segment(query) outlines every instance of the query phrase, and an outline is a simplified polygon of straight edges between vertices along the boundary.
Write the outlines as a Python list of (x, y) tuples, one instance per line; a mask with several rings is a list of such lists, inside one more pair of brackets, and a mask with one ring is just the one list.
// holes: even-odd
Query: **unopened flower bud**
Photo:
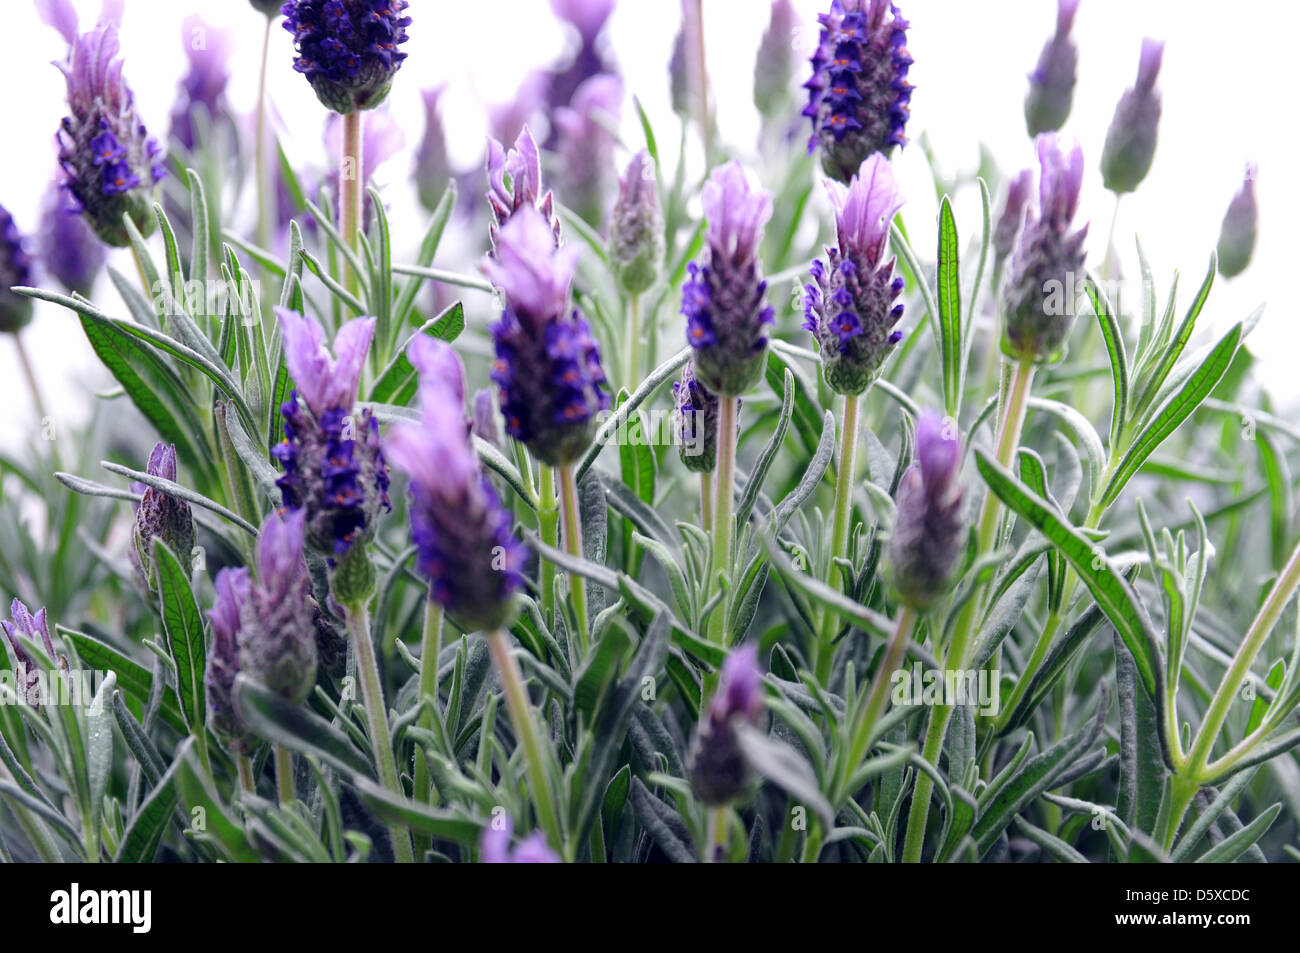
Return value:
[(1044, 132), (1056, 132), (1063, 126), (1069, 114), (1076, 80), (1078, 53), (1070, 32), (1080, 0), (1058, 0), (1056, 31), (1043, 48), (1034, 71), (1029, 75), (1030, 85), (1025, 102), (1025, 116), (1030, 137), (1035, 137)]
[(280, 515), (273, 513), (262, 523), (257, 546), (257, 579), (251, 583), (247, 600), (241, 605), (241, 669), (257, 679), (271, 691), (294, 703), (304, 702), (315, 684), (317, 664), (316, 627), (312, 605), (310, 575), (304, 559), (305, 514), (300, 510)]
[(33, 307), (31, 299), (14, 293), (11, 288), (17, 286), (30, 286), (32, 282), (32, 259), (25, 249), (25, 242), (11, 214), (0, 206), (0, 332), (14, 333), (31, 321)]
[(758, 726), (765, 706), (756, 645), (747, 643), (733, 650), (724, 661), (716, 691), (697, 727), (697, 733), (688, 754), (687, 772), (692, 787), (699, 800), (709, 806), (724, 806), (742, 794), (753, 774), (737, 739), (737, 729), (742, 725)]
[(1135, 191), (1151, 168), (1157, 141), (1157, 129), (1161, 112), (1161, 96), (1155, 86), (1161, 64), (1164, 44), (1146, 37), (1142, 44), (1137, 83), (1122, 95), (1106, 137), (1101, 160), (1101, 169), (1105, 187), (1118, 194)]
[[(194, 544), (194, 525), (190, 504), (153, 487), (136, 484), (132, 487), (144, 495), (136, 508), (130, 559), (142, 583), (147, 590), (154, 591), (154, 541), (159, 540), (166, 544), (183, 564), (188, 563)], [(146, 469), (149, 475), (175, 482), (177, 477), (176, 446), (159, 442), (152, 450)]]
[(1258, 171), (1257, 166), (1252, 164), (1247, 166), (1243, 185), (1230, 204), (1223, 221), (1217, 249), (1219, 271), (1224, 277), (1231, 278), (1243, 272), (1250, 263), (1255, 246), (1258, 216), (1258, 207), (1255, 191), (1255, 183)]
[(255, 747), (256, 740), (239, 719), (232, 700), (234, 682), (240, 671), (241, 614), (244, 606), (250, 601), (251, 579), (248, 568), (222, 568), (214, 582), (216, 600), (208, 613), (212, 635), (204, 676), (209, 725), (230, 752), (237, 754), (247, 754)]
[(609, 240), (611, 260), (621, 286), (628, 294), (636, 295), (647, 291), (657, 279), (664, 254), (664, 221), (658, 198), (654, 164), (648, 152), (643, 150), (634, 155), (620, 182), (619, 195), (613, 210)]
[(892, 582), (904, 604), (919, 611), (928, 608), (948, 592), (962, 554), (966, 538), (963, 486), (960, 481), (961, 449), (954, 423), (928, 410), (916, 422), (917, 462), (904, 473), (897, 492), (897, 511), (888, 551)]

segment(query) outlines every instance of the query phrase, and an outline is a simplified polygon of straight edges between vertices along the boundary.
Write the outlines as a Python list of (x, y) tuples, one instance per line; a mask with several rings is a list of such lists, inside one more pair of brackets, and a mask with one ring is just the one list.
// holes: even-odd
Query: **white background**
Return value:
[[(1168, 41), (1160, 81), (1165, 105), (1154, 169), (1137, 194), (1124, 199), (1116, 238), (1132, 263), (1132, 234), (1140, 231), (1162, 292), (1175, 267), (1183, 271), (1182, 299), (1190, 299), (1217, 239), (1219, 224), (1247, 161), (1259, 162), (1260, 237), (1253, 265), (1241, 278), (1217, 283), (1205, 315), (1206, 334), (1241, 318), (1263, 301), (1270, 305), (1251, 343), (1268, 383), (1287, 407), (1300, 395), (1300, 375), (1294, 370), (1298, 322), (1287, 289), (1296, 265), (1297, 190), (1295, 132), (1297, 5), (1263, 0), (1083, 0), (1073, 32), (1081, 50), (1079, 82), (1067, 131), (1083, 141), (1088, 167), (1081, 217), (1092, 221), (1090, 262), (1099, 262), (1113, 206), (1095, 169), (1115, 101), (1134, 78), (1143, 34)], [(983, 141), (1008, 170), (1028, 165), (1034, 159), (1021, 112), (1027, 75), (1054, 23), (1055, 0), (899, 0), (912, 25), (908, 45), (915, 58), (912, 138), (928, 131), (946, 172), (975, 168)], [(421, 88), (448, 83), (443, 109), (455, 162), (464, 167), (478, 162), (486, 129), (482, 103), (506, 100), (529, 69), (548, 63), (565, 49), (566, 34), (543, 0), (493, 0), (489, 3), (412, 0), (409, 57), (397, 79), (390, 107), (407, 129), (407, 151), (387, 166), (380, 180), (403, 180), (422, 129)], [(27, 231), (37, 226), (41, 196), (55, 169), (52, 139), (63, 111), (64, 80), (50, 62), (64, 54), (62, 38), (39, 22), (30, 0), (6, 0), (0, 55), (4, 68), (6, 147), (0, 151), (0, 200)], [(253, 109), (263, 19), (244, 0), (127, 0), (123, 36), (127, 75), (148, 128), (161, 139), (185, 60), (181, 21), (193, 12), (238, 35), (230, 97), (239, 112)], [(741, 146), (755, 142), (758, 121), (750, 104), (755, 50), (769, 13), (765, 0), (704, 0), (710, 69), (722, 137)], [(621, 71), (661, 131), (677, 128), (668, 105), (666, 65), (680, 15), (675, 0), (620, 0), (609, 29)], [(64, 421), (83, 416), (92, 390), (111, 386), (70, 313), (43, 304), (26, 334), (53, 411)], [(285, 124), (291, 154), (320, 166), (323, 113), (304, 79), (291, 69), (291, 37), (277, 25), (273, 36), (270, 91)], [(913, 236), (932, 234), (934, 195), (920, 150), (911, 146), (895, 161), (910, 201), (904, 213)], [(9, 342), (0, 340), (0, 380), (6, 383), (9, 413), (0, 416), (0, 440), (10, 444), (31, 434), (32, 413)], [(425, 214), (395, 201), (392, 214), (405, 232), (417, 228)], [(956, 208), (964, 234), (978, 226), (978, 211), (968, 193)], [(824, 3), (798, 0), (809, 31)], [(80, 1), (83, 29), (96, 18), (99, 3)], [(640, 142), (629, 107), (623, 116), (627, 142)], [(106, 281), (96, 295), (122, 314)], [(812, 33), (792, 41), (808, 46)]]

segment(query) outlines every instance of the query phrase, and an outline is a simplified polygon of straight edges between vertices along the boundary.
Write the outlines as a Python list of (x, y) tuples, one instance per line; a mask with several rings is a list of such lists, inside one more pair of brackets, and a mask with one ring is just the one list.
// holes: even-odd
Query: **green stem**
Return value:
[[(360, 252), (359, 233), (361, 226), (362, 193), (363, 141), (361, 131), (362, 113), (355, 110), (343, 116), (342, 153), (339, 176), (339, 186), (341, 217), (340, 233), (350, 249)], [(359, 285), (358, 278), (350, 268), (344, 268), (344, 288), (355, 295)]]
[[(374, 760), (382, 785), (399, 799), (404, 797), (399, 781), (390, 740), (390, 731), (380, 675), (371, 635), (368, 613), (364, 603), (358, 602), (346, 607), (346, 622), (353, 644), (363, 699), (367, 714), (369, 732)], [(410, 863), (415, 861), (408, 831), (397, 825), (389, 825), (395, 856), (399, 862)]]
[[(929, 811), (930, 801), (933, 790), (933, 781), (928, 773), (918, 772), (909, 814), (902, 859), (904, 863), (917, 863), (921, 862)], [(947, 728), (953, 709), (947, 705), (933, 708), (922, 754), (923, 758), (932, 765), (938, 764)]]
[[(431, 705), (436, 706), (438, 702), (438, 661), (440, 653), (444, 613), (443, 607), (431, 598), (427, 598), (424, 615), (419, 680), (419, 697), (421, 701), (426, 698), (431, 698)], [(424, 758), (417, 753), (413, 769), (413, 795), (416, 800), (427, 803), (431, 802), (431, 790), (427, 764)], [(426, 707), (420, 715), (419, 726), (428, 729), (433, 729), (436, 710)]]
[(282, 808), (289, 806), (296, 798), (295, 786), (293, 772), (292, 752), (282, 746), (274, 746), (274, 759), (279, 803)]
[[(543, 463), (539, 467), (539, 500), (537, 510), (540, 536), (543, 542), (553, 548), (558, 547), (559, 537), (559, 510), (556, 499), (555, 477), (553, 468)], [(555, 564), (549, 560), (542, 558), (540, 562), (540, 583), (543, 613), (549, 625), (553, 622), (555, 581), (557, 573)]]
[(271, 246), (271, 211), (268, 155), (267, 92), (267, 75), (270, 43), (274, 18), (267, 15), (264, 33), (257, 96), (255, 169), (258, 218), (258, 244), (268, 250)]
[[(721, 590), (721, 584), (717, 581), (720, 573), (729, 573), (733, 525), (733, 512), (738, 409), (738, 398), (724, 396), (719, 398), (720, 403), (718, 424), (715, 515), (712, 529), (713, 539), (712, 578), (711, 591), (715, 594)], [(724, 599), (715, 609), (709, 623), (709, 637), (713, 642), (724, 645), (727, 641), (726, 624), (728, 599)]]
[[(1012, 470), (1024, 424), (1035, 368), (1033, 361), (1027, 358), (1020, 361), (1015, 367), (1015, 372), (1003, 417), (1000, 424), (996, 449), (996, 459), (1004, 467)], [(977, 538), (981, 555), (991, 551), (993, 545), (1000, 513), (1000, 502), (996, 494), (989, 491), (985, 498), (980, 518)]]
[(511, 653), (506, 633), (499, 629), (488, 634), (488, 648), (503, 688), (509, 716), (518, 741), (523, 748), (531, 792), (538, 819), (553, 847), (561, 852), (564, 846), (558, 816), (555, 809), (548, 777), (543, 761), (527, 691), (519, 668)]
[(1161, 802), (1156, 824), (1155, 839), (1167, 854), (1170, 851), (1187, 810), (1200, 787), (1199, 783), (1174, 773), (1169, 779), (1169, 788)]
[(694, 0), (692, 21), (694, 46), (694, 54), (692, 58), (695, 100), (698, 123), (707, 167), (712, 153), (712, 141), (706, 49), (703, 12), (704, 0)]
[(625, 332), (626, 348), (625, 385), (629, 392), (633, 391), (640, 377), (641, 314), (640, 295), (631, 294), (628, 301)]
[(236, 757), (237, 768), (240, 786), (242, 790), (251, 793), (255, 793), (255, 783), (253, 773), (253, 766), (250, 758), (246, 755), (241, 754)]
[(30, 393), (39, 418), (44, 422), (48, 415), (39, 384), (22, 337), (21, 332), (15, 332), (11, 336), (14, 343), (22, 373)]
[(715, 506), (713, 496), (714, 485), (713, 487), (714, 474), (711, 470), (699, 473), (700, 489), (700, 505), (701, 529), (707, 533), (712, 533), (714, 510)]
[[(575, 469), (571, 464), (560, 469), (563, 529), (566, 552), (578, 558), (583, 558), (582, 530)], [(570, 573), (570, 590), (576, 621), (578, 641), (583, 657), (587, 654), (589, 633), (586, 584), (583, 577)]]
[(852, 794), (847, 788), (853, 773), (865, 757), (873, 730), (884, 709), (893, 675), (902, 663), (908, 642), (915, 627), (917, 616), (915, 610), (903, 606), (897, 619), (894, 633), (887, 647), (885, 656), (880, 667), (874, 675), (865, 704), (860, 711), (852, 732), (848, 759), (844, 763), (837, 793), (837, 806)]
[(705, 847), (701, 861), (705, 863), (715, 863), (725, 855), (727, 848), (729, 821), (729, 807), (725, 806), (711, 807), (707, 810), (706, 821), (707, 830)]
[[(836, 491), (833, 514), (827, 582), (832, 589), (839, 591), (841, 574), (835, 560), (845, 556), (848, 546), (853, 501), (852, 494), (856, 464), (856, 454), (860, 395), (846, 395), (842, 419), (840, 454), (836, 477)], [(839, 628), (838, 614), (828, 608), (823, 612), (819, 642), (817, 646), (816, 677), (825, 686), (830, 677), (834, 652), (834, 641)]]

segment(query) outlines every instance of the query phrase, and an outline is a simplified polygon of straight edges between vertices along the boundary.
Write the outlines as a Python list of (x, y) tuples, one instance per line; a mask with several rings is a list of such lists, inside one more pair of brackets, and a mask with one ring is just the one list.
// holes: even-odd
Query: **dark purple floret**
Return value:
[(813, 76), (804, 86), (809, 92), (809, 102), (802, 113), (812, 120), (813, 130), (808, 152), (821, 148), (823, 169), (832, 177), (847, 183), (867, 157), (877, 152), (888, 155), (894, 147), (906, 144), (905, 131), (913, 88), (906, 78), (913, 60), (905, 45), (908, 23), (888, 0), (833, 0), (829, 13), (818, 16), (822, 28), (817, 49), (811, 59)]
[(535, 209), (525, 205), (511, 217), (497, 236), (495, 255), (485, 259), (483, 270), (504, 295), (505, 305), (501, 318), (492, 327), (496, 358), (491, 375), (500, 390), (500, 404), (508, 434), (527, 445), (537, 458), (556, 467), (572, 463), (588, 448), (598, 414), (609, 407), (609, 395), (597, 343), (582, 313), (571, 306), (569, 291), (579, 250), (566, 246), (555, 248), (553, 230)]
[(688, 755), (687, 773), (695, 794), (705, 805), (720, 806), (729, 803), (742, 793), (750, 782), (752, 771), (741, 749), (736, 733), (741, 725), (759, 726), (765, 706), (756, 645), (747, 643), (734, 649), (724, 661), (716, 691), (705, 714), (700, 721)]
[(10, 291), (11, 287), (32, 285), (32, 260), (25, 248), (25, 242), (11, 214), (0, 205), (0, 332), (17, 332), (32, 319), (32, 300)]
[(293, 35), (297, 53), (293, 67), (308, 79), (321, 102), (336, 112), (345, 114), (378, 106), (387, 97), (394, 76), (407, 55), (398, 49), (407, 39), (406, 29), (412, 20), (404, 14), (408, 7), (406, 0), (289, 0), (280, 8), (286, 19), (283, 27)]
[(1052, 360), (1058, 355), (1068, 335), (1076, 310), (1075, 297), (1083, 288), (1084, 248), (1087, 225), (1071, 233), (1072, 222), (1078, 203), (1084, 168), (1082, 151), (1076, 142), (1068, 152), (1062, 150), (1055, 134), (1047, 133), (1036, 139), (1041, 170), (1038, 208), (1029, 211), (1001, 291), (1004, 326), (1003, 352), (1015, 360)]
[[(155, 586), (153, 569), (154, 540), (162, 540), (185, 566), (189, 563), (194, 544), (194, 527), (191, 507), (188, 503), (154, 488), (135, 483), (132, 488), (142, 493), (142, 500), (135, 509), (133, 544), (130, 550), (130, 559), (140, 581), (147, 590), (153, 591)], [(175, 482), (177, 477), (176, 452), (175, 446), (160, 442), (152, 450), (145, 470), (149, 475)]]
[(1232, 200), (1223, 220), (1217, 251), (1219, 272), (1225, 277), (1230, 278), (1244, 272), (1252, 258), (1256, 240), (1258, 217), (1258, 206), (1255, 190), (1255, 184), (1258, 174), (1258, 167), (1252, 163), (1247, 166), (1242, 187)]
[(1055, 33), (1044, 45), (1034, 71), (1029, 74), (1030, 86), (1025, 102), (1025, 115), (1029, 133), (1032, 138), (1044, 132), (1056, 132), (1063, 126), (1069, 114), (1076, 80), (1078, 52), (1070, 32), (1080, 0), (1059, 0)]
[(903, 277), (894, 275), (894, 259), (884, 260), (885, 245), (894, 216), (903, 203), (889, 164), (882, 154), (870, 156), (848, 186), (827, 180), (826, 185), (836, 217), (838, 246), (826, 248), (827, 262), (815, 261), (810, 270), (813, 281), (805, 286), (805, 328), (812, 332), (818, 343), (827, 382), (839, 394), (861, 394), (875, 381), (888, 355), (903, 336), (894, 328), (903, 315), (903, 305), (896, 302), (904, 287)]
[(132, 94), (123, 80), (116, 23), (107, 22), (76, 38), (66, 63), (58, 64), (66, 79), (69, 114), (63, 121), (58, 135), (60, 163), (65, 173), (64, 185), (91, 227), (107, 244), (123, 247), (131, 243), (122, 219), (127, 214), (143, 235), (148, 235), (154, 224), (152, 208), (157, 186), (166, 175), (163, 152), (136, 115)]
[(888, 550), (893, 584), (905, 605), (920, 610), (928, 608), (947, 593), (956, 572), (966, 541), (964, 489), (960, 481), (961, 449), (954, 423), (932, 411), (925, 411), (916, 422), (917, 461), (903, 476), (896, 495), (897, 510)]
[(216, 600), (207, 614), (210, 621), (211, 637), (204, 679), (208, 708), (208, 723), (231, 753), (246, 754), (253, 750), (256, 740), (241, 723), (235, 711), (232, 695), (235, 680), (241, 670), (240, 654), (242, 606), (250, 602), (252, 581), (247, 567), (221, 569), (215, 580)]
[(1161, 112), (1161, 96), (1155, 85), (1162, 62), (1164, 43), (1145, 37), (1142, 44), (1136, 84), (1125, 91), (1118, 104), (1103, 147), (1101, 169), (1106, 188), (1119, 194), (1135, 191), (1152, 167)]
[(762, 280), (758, 256), (764, 226), (773, 213), (770, 194), (753, 186), (741, 165), (733, 161), (715, 170), (703, 190), (702, 200), (708, 225), (706, 248), (699, 261), (688, 265), (689, 278), (683, 288), (682, 314), (687, 318), (686, 341), (695, 351), (695, 375), (718, 396), (737, 397), (752, 387), (762, 375), (766, 360), (767, 328), (774, 323), (774, 310), (765, 302), (766, 281)]

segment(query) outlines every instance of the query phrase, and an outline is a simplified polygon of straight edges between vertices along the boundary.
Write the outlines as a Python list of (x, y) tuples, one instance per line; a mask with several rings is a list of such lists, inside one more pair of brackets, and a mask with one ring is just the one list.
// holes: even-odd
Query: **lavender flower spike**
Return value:
[(106, 263), (107, 251), (74, 207), (69, 206), (67, 194), (57, 182), (49, 188), (44, 202), (41, 222), (38, 255), (43, 270), (54, 277), (69, 291), (89, 297), (95, 281)]
[(36, 644), (42, 645), (51, 662), (57, 662), (65, 670), (68, 666), (66, 658), (57, 654), (50, 637), (46, 609), (42, 608), (33, 615), (23, 602), (16, 598), (11, 603), (11, 621), (0, 621), (0, 625), (9, 644), (12, 657), (15, 690), (20, 696), (19, 701), (38, 708), (42, 702), (41, 693), (42, 680), (36, 665), (20, 640), (20, 636)]
[(253, 750), (255, 739), (241, 723), (235, 711), (232, 696), (235, 679), (241, 670), (240, 653), (242, 607), (250, 602), (252, 581), (248, 568), (227, 568), (220, 570), (215, 579), (216, 600), (208, 613), (212, 633), (204, 679), (208, 708), (208, 723), (230, 752), (245, 755)]
[(737, 729), (743, 725), (757, 726), (761, 721), (765, 706), (756, 645), (747, 642), (733, 650), (723, 663), (716, 692), (709, 704), (707, 714), (700, 721), (688, 755), (687, 773), (698, 799), (710, 806), (724, 806), (741, 794), (749, 783), (752, 773), (739, 744)]
[(687, 362), (682, 371), (681, 379), (673, 383), (675, 419), (679, 440), (679, 455), (684, 466), (693, 472), (712, 473), (716, 467), (718, 421), (720, 405), (719, 398), (696, 379), (692, 362)]
[(1030, 86), (1025, 102), (1025, 117), (1030, 136), (1035, 137), (1041, 133), (1058, 131), (1064, 124), (1069, 114), (1076, 80), (1078, 52), (1070, 33), (1080, 0), (1059, 0), (1055, 33), (1042, 48), (1035, 70), (1029, 74)]
[[(160, 540), (166, 544), (183, 564), (188, 563), (194, 544), (194, 527), (191, 507), (188, 503), (154, 488), (133, 483), (133, 488), (144, 495), (135, 510), (133, 541), (129, 557), (144, 588), (149, 591), (154, 591), (154, 540)], [(149, 475), (175, 482), (177, 477), (176, 452), (175, 446), (160, 442), (152, 450), (145, 470)]]
[(499, 141), (489, 139), (488, 154), (488, 175), (490, 187), (487, 197), (494, 218), (489, 230), (492, 243), (495, 249), (500, 230), (513, 215), (526, 206), (531, 206), (541, 214), (551, 229), (554, 245), (558, 246), (561, 241), (560, 223), (555, 213), (552, 193), (548, 190), (543, 193), (541, 175), (540, 152), (526, 124), (517, 138), (512, 149), (507, 152)]
[(32, 260), (25, 247), (25, 241), (12, 216), (4, 207), (0, 206), (0, 333), (15, 333), (31, 321), (33, 308), (31, 300), (15, 293), (10, 289), (17, 286), (30, 286), (32, 282)]
[(408, 7), (408, 0), (287, 0), (280, 9), (285, 18), (284, 28), (293, 35), (296, 52), (294, 68), (308, 79), (322, 104), (333, 111), (344, 114), (376, 107), (387, 97), (394, 77), (407, 55), (397, 48), (407, 40), (406, 29), (412, 21), (404, 13)]
[(1038, 209), (1030, 210), (1011, 261), (1011, 267), (1002, 288), (1001, 303), (1004, 320), (1003, 351), (1014, 360), (1051, 360), (1057, 357), (1072, 325), (1076, 302), (1066, 297), (1069, 289), (1082, 288), (1081, 276), (1085, 258), (1083, 248), (1087, 225), (1071, 233), (1072, 220), (1077, 209), (1084, 168), (1083, 155), (1077, 142), (1066, 153), (1052, 133), (1037, 138), (1037, 148), (1041, 170)]
[(827, 261), (815, 260), (810, 270), (814, 281), (805, 287), (805, 328), (812, 332), (819, 346), (827, 382), (836, 393), (859, 395), (875, 381), (888, 354), (903, 336), (893, 329), (903, 314), (903, 304), (894, 304), (903, 289), (903, 279), (893, 273), (895, 259), (884, 260), (885, 245), (894, 216), (904, 202), (898, 190), (889, 162), (878, 153), (864, 161), (860, 170), (847, 187), (829, 180), (825, 183), (836, 218), (838, 247), (827, 247)]
[(904, 605), (924, 611), (947, 593), (959, 563), (966, 537), (963, 487), (960, 481), (961, 449), (954, 423), (932, 411), (925, 411), (916, 422), (917, 462), (903, 475), (897, 493), (897, 511), (888, 551), (893, 583)]
[(133, 97), (122, 76), (117, 27), (111, 20), (76, 38), (66, 64), (58, 64), (66, 79), (69, 114), (63, 121), (58, 136), (60, 149), (59, 160), (65, 175), (64, 185), (94, 231), (105, 243), (122, 248), (131, 243), (122, 219), (126, 214), (146, 237), (154, 226), (152, 204), (165, 173), (162, 151), (136, 115)]
[(171, 113), (171, 137), (189, 151), (193, 151), (196, 144), (192, 113), (201, 107), (213, 121), (230, 120), (230, 111), (226, 96), (226, 90), (230, 77), (229, 62), (234, 49), (233, 33), (211, 27), (196, 16), (189, 16), (183, 23), (182, 32), (189, 64), (188, 72), (181, 81), (179, 94)]
[(784, 112), (790, 99), (792, 82), (795, 69), (793, 42), (800, 20), (790, 0), (772, 0), (769, 23), (761, 39), (756, 62), (753, 97), (760, 114), (769, 119), (780, 117)]
[(311, 579), (304, 557), (306, 514), (295, 510), (282, 516), (273, 513), (263, 522), (258, 539), (257, 552), (258, 575), (240, 609), (240, 665), (243, 670), (259, 680), (270, 690), (295, 704), (304, 701), (315, 685), (317, 662), (316, 628), (311, 593)]
[(617, 127), (623, 95), (623, 82), (617, 75), (604, 73), (585, 80), (575, 91), (569, 105), (556, 108), (552, 115), (556, 132), (554, 149), (557, 156), (558, 188), (566, 203), (592, 224), (599, 225), (603, 217), (615, 142), (606, 125)]
[(506, 299), (501, 319), (492, 326), (496, 357), (491, 377), (500, 389), (501, 407), (508, 433), (525, 444), (541, 461), (559, 467), (575, 462), (590, 444), (597, 414), (610, 405), (597, 344), (583, 315), (570, 305), (569, 291), (579, 250), (570, 246), (554, 247), (554, 232), (536, 209), (524, 205), (516, 212), (498, 233), (495, 256), (486, 258), (481, 268)]
[(323, 344), (323, 329), (316, 321), (286, 309), (277, 308), (285, 344), (285, 361), (297, 387), (281, 408), (286, 438), (271, 451), (284, 467), (284, 475), (277, 481), (288, 509), (307, 511), (307, 541), (314, 550), (330, 557), (340, 557), (372, 534), (380, 509), (389, 509), (387, 468), (380, 448), (377, 422), (370, 410), (355, 410), (360, 374), (373, 337), (375, 318), (357, 318), (344, 325), (335, 337), (333, 358)]
[(1142, 44), (1137, 83), (1123, 94), (1117, 107), (1104, 144), (1101, 162), (1101, 170), (1106, 188), (1118, 194), (1135, 191), (1150, 170), (1156, 146), (1158, 124), (1161, 112), (1161, 96), (1155, 86), (1162, 61), (1164, 43), (1145, 37)]
[(634, 155), (620, 181), (619, 194), (614, 206), (609, 235), (610, 256), (621, 286), (628, 294), (640, 294), (649, 289), (658, 276), (665, 250), (664, 221), (658, 197), (654, 163), (648, 152), (642, 150)]
[(480, 863), (561, 863), (560, 858), (547, 845), (544, 835), (537, 832), (522, 840), (512, 849), (510, 845), (513, 826), (508, 816), (503, 816), (501, 824), (494, 822), (485, 828), (480, 844)]
[(425, 116), (425, 130), (415, 156), (415, 179), (420, 202), (430, 212), (435, 211), (448, 184), (453, 178), (448, 152), (446, 134), (438, 105), (446, 87), (439, 86), (422, 91)]
[(695, 350), (696, 375), (710, 390), (723, 397), (738, 397), (755, 384), (764, 370), (768, 338), (765, 329), (774, 322), (774, 310), (765, 304), (766, 282), (761, 279), (758, 253), (764, 227), (774, 211), (770, 194), (752, 185), (740, 164), (733, 161), (713, 171), (703, 190), (702, 200), (708, 224), (706, 248), (700, 261), (689, 264), (689, 277), (683, 289), (682, 313), (687, 317), (686, 342)]
[(907, 78), (913, 60), (906, 48), (906, 31), (909, 25), (890, 0), (832, 0), (830, 11), (818, 17), (822, 28), (818, 46), (811, 60), (813, 76), (805, 85), (810, 99), (803, 112), (814, 124), (808, 152), (821, 148), (823, 169), (834, 178), (847, 182), (868, 156), (878, 152), (888, 155), (895, 146), (906, 145), (905, 131), (913, 88)]
[(1024, 221), (1033, 186), (1033, 171), (1025, 168), (1009, 184), (1003, 208), (994, 227), (991, 243), (993, 247), (995, 267), (999, 267), (1011, 253)]
[(1231, 202), (1223, 220), (1217, 248), (1219, 272), (1226, 278), (1232, 278), (1244, 271), (1250, 263), (1255, 248), (1258, 217), (1258, 205), (1255, 192), (1255, 185), (1258, 175), (1258, 167), (1252, 163), (1247, 165), (1243, 185)]

